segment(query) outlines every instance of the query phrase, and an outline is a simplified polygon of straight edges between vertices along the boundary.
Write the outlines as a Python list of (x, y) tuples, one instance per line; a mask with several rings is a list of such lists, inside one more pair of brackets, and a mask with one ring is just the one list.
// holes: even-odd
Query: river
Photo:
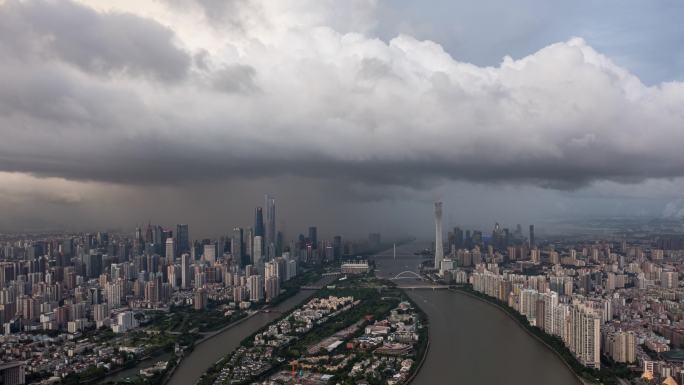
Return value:
[(196, 346), (194, 350), (184, 358), (167, 385), (186, 385), (195, 384), (204, 372), (217, 361), (235, 349), (243, 339), (281, 316), (283, 312), (288, 312), (316, 292), (307, 290), (300, 292), (271, 309), (270, 313), (259, 313), (226, 330)]
[[(409, 290), (408, 294), (427, 314), (430, 324), (430, 349), (423, 367), (411, 385), (433, 385), (444, 384), (473, 385), (485, 384), (492, 385), (580, 385), (579, 381), (553, 352), (528, 334), (502, 311), (489, 304), (456, 292), (444, 290)], [(303, 291), (273, 308), (273, 313), (260, 313), (225, 331), (197, 346), (193, 352), (186, 356), (169, 381), (170, 385), (193, 385), (210, 366), (238, 346), (240, 341), (274, 320), (312, 295), (314, 291)], [(422, 257), (414, 255), (415, 251), (427, 247), (427, 243), (412, 243), (397, 247), (396, 260), (391, 249), (373, 256), (379, 277), (391, 278), (404, 271), (417, 271)], [(414, 277), (397, 282), (420, 286)]]
[[(519, 325), (500, 310), (492, 305), (452, 290), (406, 290), (412, 298), (428, 315), (430, 331), (430, 347), (425, 363), (411, 385), (457, 384), (462, 385), (490, 384), (521, 385), (579, 385), (580, 383), (572, 373), (552, 351), (525, 331)], [(392, 249), (374, 256), (379, 277), (394, 278), (398, 273), (409, 270), (418, 271), (418, 265), (424, 259), (412, 253), (430, 244), (411, 243), (397, 248), (397, 258), (392, 257)], [(414, 278), (408, 278), (396, 282), (417, 286)]]

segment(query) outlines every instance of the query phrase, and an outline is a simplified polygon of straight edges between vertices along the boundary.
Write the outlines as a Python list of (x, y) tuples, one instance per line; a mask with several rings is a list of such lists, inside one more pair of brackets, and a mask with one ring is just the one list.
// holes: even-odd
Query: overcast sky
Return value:
[(277, 197), (279, 224), (290, 237), (317, 223), (322, 234), (342, 233), (355, 236), (368, 232), (428, 234), (431, 228), (431, 201), (444, 200), (447, 225), (490, 227), (496, 220), (507, 225), (570, 218), (610, 216), (682, 216), (684, 179), (684, 3), (677, 1), (600, 0), (559, 3), (538, 0), (433, 1), (313, 0), (125, 0), (0, 1), (0, 230), (63, 228), (73, 229), (130, 228), (149, 220), (166, 225), (188, 222), (196, 235), (217, 235), (237, 225), (251, 226), (253, 207), (262, 203), (264, 192)]

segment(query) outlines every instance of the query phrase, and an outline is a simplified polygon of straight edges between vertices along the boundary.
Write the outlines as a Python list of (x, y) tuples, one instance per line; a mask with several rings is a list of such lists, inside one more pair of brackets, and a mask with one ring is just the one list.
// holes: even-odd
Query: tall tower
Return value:
[(311, 226), (308, 231), (310, 242), (311, 240), (312, 245), (312, 249), (317, 249), (318, 242), (317, 231), (317, 227), (313, 226)]
[(435, 202), (434, 207), (435, 205), (435, 260), (434, 269), (441, 269), (441, 262), (443, 259), (443, 252), (442, 229), (442, 202)]
[(256, 207), (255, 212), (255, 217), (254, 236), (259, 236), (263, 237), (264, 235), (263, 211), (262, 207)]
[(244, 267), (248, 264), (245, 260), (245, 255), (243, 233), (243, 229), (239, 227), (235, 227), (233, 230), (233, 233), (231, 241), (231, 253), (233, 257), (234, 261), (238, 263), (240, 267)]
[(276, 245), (276, 234), (275, 203), (275, 199), (267, 194), (265, 196), (266, 219), (265, 236), (265, 255), (267, 260), (270, 260), (276, 257), (275, 253)]
[(529, 245), (530, 249), (536, 248), (535, 247), (536, 245), (535, 240), (534, 229), (534, 225), (530, 225), (529, 228)]
[(187, 224), (178, 224), (176, 230), (176, 255), (180, 255), (184, 253), (190, 253), (189, 229)]
[[(253, 237), (259, 237), (259, 252), (262, 253), (258, 255), (259, 258), (263, 258), (264, 242), (265, 228), (263, 218), (263, 211), (262, 207), (257, 207), (255, 210), (255, 223)], [(252, 261), (257, 256), (252, 253)], [(254, 247), (251, 251), (254, 252)]]

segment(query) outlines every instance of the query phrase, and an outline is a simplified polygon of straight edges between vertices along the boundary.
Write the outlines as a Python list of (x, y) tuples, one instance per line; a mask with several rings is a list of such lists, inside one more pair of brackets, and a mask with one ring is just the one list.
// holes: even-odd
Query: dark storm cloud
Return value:
[[(197, 22), (187, 10), (190, 32), (131, 14), (98, 11), (69, 2), (13, 1), (0, 5), (0, 28), (17, 38), (0, 37), (4, 54), (0, 61), (0, 111), (0, 170), (121, 184), (170, 186), (201, 181), (289, 176), (373, 186), (396, 186), (411, 189), (428, 188), (446, 180), (525, 183), (569, 190), (600, 180), (637, 182), (647, 178), (684, 176), (684, 157), (679, 148), (684, 139), (683, 84), (675, 82), (649, 87), (578, 38), (551, 45), (521, 59), (506, 58), (499, 67), (479, 67), (453, 59), (438, 44), (402, 35), (386, 42), (359, 34), (341, 33), (323, 23), (340, 5), (312, 2), (311, 9), (326, 8), (325, 13), (296, 12), (292, 2), (231, 2), (235, 16), (251, 29), (237, 34)], [(353, 20), (356, 13), (369, 13), (350, 6), (342, 20)], [(186, 53), (175, 46), (175, 38), (188, 47)], [(184, 82), (149, 82), (146, 77)], [(348, 189), (372, 195), (373, 189)]]
[(37, 0), (24, 2), (9, 0), (0, 7), (0, 47), (4, 46), (5, 54), (23, 57), (34, 54), (37, 60), (61, 60), (93, 74), (106, 75), (125, 73), (132, 75), (148, 76), (166, 81), (175, 81), (185, 77), (190, 63), (190, 57), (173, 44), (174, 32), (154, 21), (123, 13), (99, 13), (87, 7), (68, 1), (47, 1)]

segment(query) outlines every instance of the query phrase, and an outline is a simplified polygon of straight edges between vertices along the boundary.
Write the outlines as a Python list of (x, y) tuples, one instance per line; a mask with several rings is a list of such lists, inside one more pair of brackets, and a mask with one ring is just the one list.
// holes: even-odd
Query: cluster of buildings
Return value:
[[(372, 380), (394, 385), (406, 383), (414, 366), (416, 349), (420, 339), (419, 330), (423, 327), (413, 306), (408, 302), (401, 302), (386, 318), (370, 323), (365, 327), (362, 335), (348, 342), (347, 348), (359, 351), (369, 351), (373, 354), (365, 359), (355, 362), (351, 368), (349, 375), (356, 383), (363, 383)], [(384, 368), (381, 373), (380, 368)]]
[[(468, 235), (467, 248), (461, 229), (455, 228), (449, 235), (446, 247), (441, 241), (441, 235), (436, 235), (434, 277), (445, 282), (471, 285), (474, 290), (497, 299), (518, 311), (532, 324), (548, 334), (557, 336), (584, 366), (597, 369), (606, 364), (618, 363), (628, 365), (636, 376), (655, 381), (684, 384), (684, 355), (679, 349), (684, 348), (684, 288), (680, 284), (680, 276), (684, 269), (684, 250), (678, 236), (645, 231), (631, 237), (625, 234), (604, 239), (597, 237), (579, 237), (574, 240), (536, 241), (532, 225), (527, 239), (520, 236), (520, 224), (512, 234), (497, 224), (489, 237)], [(436, 230), (441, 233), (441, 205), (437, 203), (435, 211)]]
[[(528, 266), (501, 261), (502, 255), (494, 256), (494, 263), (479, 263), (471, 269), (458, 268), (444, 273), (444, 277), (455, 282), (472, 284), (474, 290), (496, 298), (514, 308), (532, 324), (548, 333), (559, 337), (583, 365), (600, 369), (602, 356), (618, 363), (631, 364), (641, 369), (646, 377), (672, 378), (678, 383), (684, 383), (684, 368), (681, 357), (658, 354), (682, 348), (682, 327), (684, 290), (678, 285), (680, 251), (665, 252), (659, 249), (648, 250), (639, 246), (634, 247), (625, 245), (616, 250), (604, 245), (583, 248), (578, 252), (573, 248), (560, 252), (548, 248), (539, 252), (542, 256), (540, 262), (531, 262), (535, 273), (524, 273)], [(562, 262), (554, 261), (559, 253)]]
[(574, 236), (572, 241), (562, 238), (540, 242), (535, 237), (534, 226), (530, 224), (528, 237), (523, 236), (521, 224), (511, 231), (496, 224), (490, 236), (483, 236), (481, 231), (464, 231), (457, 227), (448, 232), (446, 246), (443, 240), (442, 203), (438, 201), (435, 205), (435, 226), (434, 265), (430, 273), (434, 279), (450, 283), (471, 284), (474, 290), (497, 299), (518, 311), (532, 324), (549, 334), (557, 336), (582, 364), (590, 368), (600, 368), (603, 363), (627, 365), (645, 381), (672, 384), (684, 384), (684, 341), (684, 289), (680, 285), (680, 276), (684, 269), (684, 236), (680, 235), (683, 229), (679, 223), (650, 223), (640, 228), (633, 225), (606, 237), (605, 223), (601, 223), (603, 236)]
[(374, 320), (368, 315), (349, 326), (306, 347), (306, 351), (295, 360), (286, 363), (290, 370), (281, 370), (258, 383), (262, 385), (309, 384), (321, 385), (329, 383), (333, 378), (341, 383), (369, 384), (376, 383), (395, 385), (407, 383), (415, 367), (417, 348), (420, 339), (418, 330), (422, 327), (416, 311), (409, 302), (402, 302), (384, 318), (379, 320)]
[(277, 354), (282, 348), (291, 344), (316, 326), (323, 324), (332, 318), (350, 309), (359, 302), (352, 297), (342, 297), (331, 296), (320, 298), (314, 298), (295, 310), (279, 321), (270, 325), (264, 330), (255, 335), (249, 347), (243, 346), (233, 352), (223, 364), (220, 372), (213, 384), (237, 384), (256, 378), (273, 367), (274, 364), (282, 363), (284, 359)]
[[(243, 310), (253, 304), (272, 301), (283, 291), (282, 284), (296, 276), (302, 263), (315, 264), (330, 260), (339, 260), (357, 250), (369, 247), (371, 240), (359, 243), (343, 242), (339, 235), (330, 240), (320, 240), (317, 227), (309, 227), (307, 235), (303, 234), (287, 243), (282, 233), (277, 231), (275, 199), (266, 195), (264, 207), (256, 207), (253, 227), (236, 227), (226, 235), (215, 239), (191, 239), (188, 224), (179, 224), (173, 228), (150, 224), (144, 228), (138, 227), (133, 235), (107, 232), (72, 234), (24, 234), (0, 235), (0, 335), (9, 336), (23, 333), (79, 336), (85, 332), (107, 328), (120, 335), (139, 327), (139, 314), (149, 310), (168, 311), (172, 305), (189, 305), (198, 310), (206, 309), (211, 302), (232, 303)], [(61, 368), (58, 363), (46, 367), (36, 362), (30, 347), (0, 350), (0, 363), (23, 359), (28, 374), (35, 374), (37, 370), (44, 370), (59, 377), (66, 375), (74, 366)], [(68, 338), (53, 339), (51, 344), (60, 344)], [(379, 234), (372, 239), (379, 242)]]

